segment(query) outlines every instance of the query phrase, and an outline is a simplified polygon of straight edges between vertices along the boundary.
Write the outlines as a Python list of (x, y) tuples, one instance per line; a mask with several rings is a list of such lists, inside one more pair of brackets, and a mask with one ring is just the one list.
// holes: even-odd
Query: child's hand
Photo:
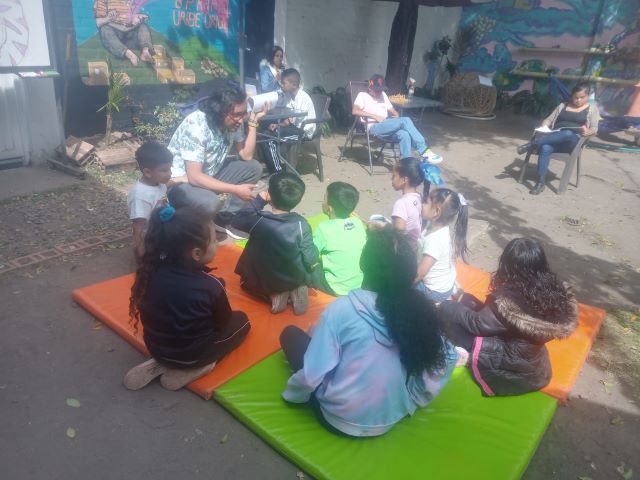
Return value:
[(257, 186), (254, 184), (239, 184), (241, 185), (236, 185), (234, 191), (230, 193), (233, 193), (241, 199), (245, 201), (250, 201), (254, 199), (255, 195), (252, 190)]
[(268, 191), (264, 191), (259, 194), (259, 195), (265, 202), (269, 203), (271, 199), (269, 194)]

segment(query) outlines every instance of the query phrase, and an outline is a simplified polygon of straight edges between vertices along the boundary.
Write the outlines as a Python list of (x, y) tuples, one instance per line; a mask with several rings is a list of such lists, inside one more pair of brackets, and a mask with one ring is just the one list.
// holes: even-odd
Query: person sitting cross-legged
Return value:
[(385, 92), (386, 87), (384, 77), (376, 74), (372, 76), (369, 82), (368, 92), (359, 92), (353, 104), (352, 115), (366, 118), (368, 131), (377, 137), (388, 138), (399, 143), (400, 153), (400, 158), (412, 157), (412, 147), (429, 163), (436, 164), (443, 162), (442, 156), (435, 153), (429, 148), (424, 137), (417, 129), (409, 117), (400, 117)]

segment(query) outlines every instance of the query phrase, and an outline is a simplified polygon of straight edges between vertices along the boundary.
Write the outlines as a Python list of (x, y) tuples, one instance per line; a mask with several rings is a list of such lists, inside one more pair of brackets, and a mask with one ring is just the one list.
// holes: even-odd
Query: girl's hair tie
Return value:
[(458, 196), (460, 203), (461, 206), (468, 206), (468, 202), (467, 202), (465, 197), (460, 193), (458, 193)]
[(420, 167), (422, 171), (424, 179), (432, 184), (437, 185), (443, 185), (444, 183), (441, 177), (441, 172), (439, 168), (424, 161), (420, 163)]
[(169, 221), (174, 217), (175, 213), (175, 208), (169, 205), (162, 208), (159, 213), (160, 222), (165, 223)]

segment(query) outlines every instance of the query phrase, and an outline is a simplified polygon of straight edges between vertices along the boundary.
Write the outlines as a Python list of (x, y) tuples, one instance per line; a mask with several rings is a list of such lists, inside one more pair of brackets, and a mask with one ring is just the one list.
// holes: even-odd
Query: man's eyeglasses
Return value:
[(242, 119), (247, 115), (247, 111), (236, 112), (232, 110), (228, 114), (228, 116), (232, 117), (234, 119)]

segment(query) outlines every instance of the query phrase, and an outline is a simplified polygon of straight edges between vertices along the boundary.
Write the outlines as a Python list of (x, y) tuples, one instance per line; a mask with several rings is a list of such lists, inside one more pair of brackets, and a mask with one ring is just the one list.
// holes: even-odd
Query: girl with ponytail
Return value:
[(455, 261), (460, 257), (466, 264), (468, 251), (466, 240), (468, 217), (468, 208), (467, 203), (463, 196), (447, 188), (438, 188), (423, 197), (422, 210), (422, 220), (428, 223), (419, 241), (418, 264), (418, 272), (415, 280), (419, 289), (437, 303), (449, 299), (455, 290), (456, 278)]
[(123, 379), (126, 388), (133, 390), (141, 389), (159, 375), (162, 386), (170, 390), (176, 390), (211, 371), (217, 361), (240, 344), (248, 333), (250, 326), (246, 313), (231, 310), (222, 280), (210, 275), (206, 266), (214, 257), (216, 250), (216, 234), (210, 215), (191, 207), (176, 209), (168, 205), (152, 211), (147, 233), (144, 240), (145, 246), (131, 292), (129, 311), (136, 335), (141, 322), (143, 327), (143, 339), (152, 358), (130, 370)]
[(403, 418), (431, 401), (449, 379), (457, 358), (455, 348), (439, 334), (434, 304), (413, 287), (416, 270), (416, 257), (405, 236), (390, 227), (370, 231), (360, 259), (363, 276), (362, 288), (353, 290), (327, 307), (311, 337), (297, 327), (289, 326), (280, 334), (281, 345), (294, 372), (283, 394), (285, 400), (296, 403), (311, 403), (321, 423), (335, 433), (357, 437), (376, 436), (385, 433)]

